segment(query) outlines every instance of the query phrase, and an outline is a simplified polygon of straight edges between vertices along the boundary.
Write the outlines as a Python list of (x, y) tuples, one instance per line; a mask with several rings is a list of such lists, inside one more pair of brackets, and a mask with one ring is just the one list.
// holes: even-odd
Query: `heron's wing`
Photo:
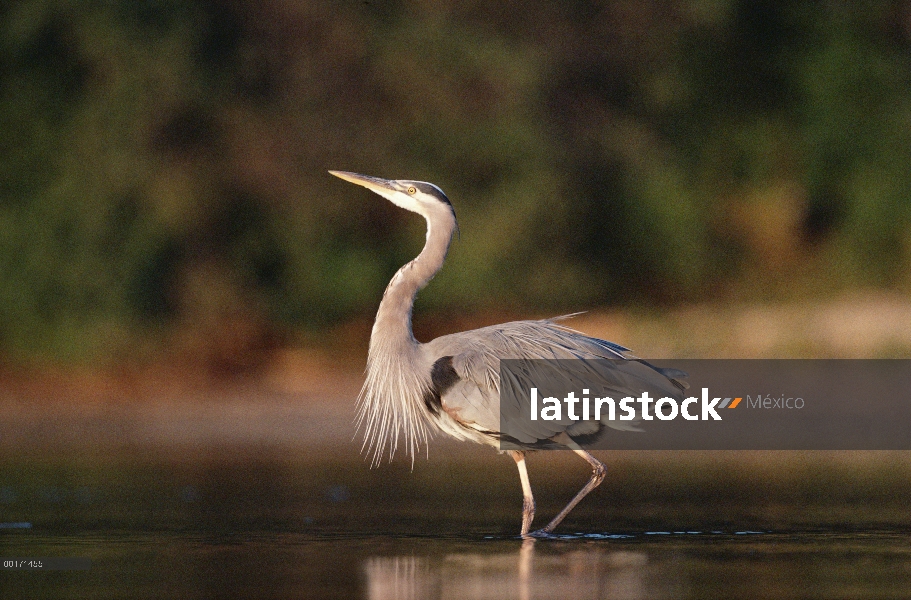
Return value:
[(513, 401), (507, 406), (502, 404), (499, 381), (492, 380), (481, 370), (477, 370), (473, 367), (486, 359), (483, 353), (468, 351), (454, 356), (445, 356), (436, 361), (434, 371), (440, 373), (440, 365), (452, 370), (445, 383), (442, 378), (433, 378), (433, 387), (438, 392), (439, 409), (449, 415), (462, 428), (448, 432), (459, 438), (490, 442), (494, 440), (517, 441), (523, 444), (534, 444), (567, 429), (567, 424), (556, 421), (535, 421), (534, 426), (528, 427), (531, 422), (528, 418), (521, 418), (521, 404)]
[[(501, 393), (500, 359), (547, 360), (576, 359), (571, 370), (559, 369), (567, 391), (589, 387), (593, 394), (602, 394), (617, 398), (640, 395), (643, 391), (675, 398), (686, 385), (681, 379), (687, 375), (679, 371), (655, 367), (630, 355), (628, 349), (616, 344), (588, 336), (559, 324), (556, 320), (511, 322), (441, 337), (424, 346), (436, 362), (445, 357), (451, 367), (450, 385), (439, 391), (443, 408), (460, 422), (471, 423), (472, 427), (502, 433), (526, 443), (544, 440), (572, 427), (577, 431), (582, 424), (567, 417), (561, 420), (550, 421), (521, 418), (530, 406), (517, 391), (528, 390), (534, 373), (512, 369), (502, 383), (513, 388), (513, 393)], [(616, 429), (636, 429), (630, 421), (612, 421), (606, 424)], [(612, 361), (606, 369), (603, 363), (597, 369), (584, 361), (607, 359)]]

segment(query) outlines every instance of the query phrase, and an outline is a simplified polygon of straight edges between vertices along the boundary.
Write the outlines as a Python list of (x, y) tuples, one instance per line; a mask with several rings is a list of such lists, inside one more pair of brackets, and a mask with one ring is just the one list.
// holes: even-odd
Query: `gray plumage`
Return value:
[[(683, 372), (659, 369), (631, 355), (625, 347), (585, 335), (561, 324), (559, 319), (513, 322), (439, 337), (427, 343), (419, 343), (412, 334), (411, 317), (415, 296), (441, 268), (457, 225), (451, 202), (437, 186), (426, 182), (383, 179), (346, 172), (330, 171), (333, 175), (369, 189), (397, 205), (422, 215), (427, 221), (427, 238), (422, 252), (393, 276), (381, 301), (371, 335), (365, 382), (358, 399), (357, 424), (364, 434), (364, 449), (371, 454), (374, 465), (386, 455), (391, 459), (400, 447), (412, 458), (437, 430), (455, 438), (498, 447), (504, 434), (525, 449), (556, 445), (572, 449), (594, 466), (592, 480), (552, 522), (538, 533), (549, 533), (588, 491), (600, 483), (605, 466), (573, 443), (572, 435), (590, 435), (601, 427), (630, 428), (627, 422), (610, 421), (605, 423), (513, 420), (522, 425), (509, 432), (500, 431), (501, 422), (499, 361), (503, 359), (612, 359), (617, 366), (598, 382), (604, 389), (630, 393), (644, 389), (659, 390), (659, 394), (676, 397), (685, 386)], [(525, 498), (522, 533), (526, 536), (535, 510), (522, 451), (509, 452), (519, 467)], [(503, 407), (507, 412), (519, 407)]]

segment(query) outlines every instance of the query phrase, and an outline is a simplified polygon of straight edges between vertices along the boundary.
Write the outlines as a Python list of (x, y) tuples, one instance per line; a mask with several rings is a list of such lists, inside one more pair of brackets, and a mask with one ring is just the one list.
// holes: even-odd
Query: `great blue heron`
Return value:
[[(442, 190), (431, 183), (407, 180), (387, 180), (349, 172), (329, 171), (332, 175), (367, 188), (403, 208), (421, 214), (427, 221), (426, 244), (418, 256), (395, 273), (384, 293), (371, 334), (365, 382), (358, 398), (358, 426), (365, 430), (364, 448), (373, 451), (373, 463), (379, 462), (388, 445), (391, 460), (401, 439), (413, 460), (418, 445), (425, 444), (432, 431), (441, 431), (455, 438), (498, 447), (501, 441), (500, 426), (499, 360), (504, 359), (552, 359), (556, 358), (636, 360), (620, 345), (584, 335), (558, 323), (558, 319), (512, 322), (439, 337), (427, 343), (419, 343), (413, 336), (411, 320), (415, 296), (442, 267), (457, 224), (452, 204)], [(541, 422), (540, 428), (516, 450), (507, 451), (517, 464), (524, 496), (521, 536), (549, 534), (591, 490), (600, 484), (606, 473), (605, 465), (583, 449), (572, 439), (573, 426), (563, 426), (556, 431), (551, 423)], [(554, 442), (572, 450), (591, 465), (593, 472), (589, 481), (548, 525), (529, 535), (536, 509), (525, 462), (525, 449), (535, 448), (541, 440)], [(655, 384), (666, 389), (687, 387), (678, 377), (686, 374), (649, 366)]]

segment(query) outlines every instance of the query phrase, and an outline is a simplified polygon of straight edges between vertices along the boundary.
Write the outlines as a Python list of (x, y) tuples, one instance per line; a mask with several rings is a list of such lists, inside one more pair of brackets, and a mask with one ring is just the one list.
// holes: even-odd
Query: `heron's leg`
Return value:
[(525, 453), (520, 451), (508, 451), (508, 454), (513, 458), (517, 465), (519, 472), (523, 493), (523, 510), (521, 535), (524, 536), (528, 534), (535, 514), (535, 504), (531, 488), (525, 461)]
[(539, 531), (543, 533), (551, 533), (563, 520), (568, 514), (584, 497), (601, 483), (606, 474), (606, 469), (605, 465), (581, 448), (565, 433), (561, 433), (551, 438), (551, 439), (570, 448), (577, 454), (586, 460), (592, 466), (593, 470), (592, 476), (588, 482), (556, 517), (546, 526)]

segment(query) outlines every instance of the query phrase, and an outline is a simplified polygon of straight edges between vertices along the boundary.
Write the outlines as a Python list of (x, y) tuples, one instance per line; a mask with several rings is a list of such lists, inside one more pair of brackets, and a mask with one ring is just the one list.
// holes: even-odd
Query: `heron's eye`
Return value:
[(414, 186), (410, 186), (407, 190), (407, 193), (411, 195), (415, 194), (417, 190), (416, 189)]

